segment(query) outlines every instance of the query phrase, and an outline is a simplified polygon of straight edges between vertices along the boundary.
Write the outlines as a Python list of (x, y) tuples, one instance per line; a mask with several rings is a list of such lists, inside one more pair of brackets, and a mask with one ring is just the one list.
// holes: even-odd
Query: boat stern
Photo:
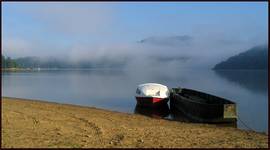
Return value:
[(237, 119), (237, 110), (236, 112), (237, 108), (236, 110), (236, 104), (224, 104), (223, 108), (224, 106), (223, 117), (225, 119)]

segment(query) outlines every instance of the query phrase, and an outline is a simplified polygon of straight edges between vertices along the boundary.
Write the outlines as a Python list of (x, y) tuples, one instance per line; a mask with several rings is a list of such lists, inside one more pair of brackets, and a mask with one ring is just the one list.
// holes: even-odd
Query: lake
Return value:
[[(2, 75), (2, 96), (35, 99), (55, 102), (97, 107), (121, 112), (136, 113), (142, 111), (136, 108), (135, 92), (137, 85), (149, 82), (154, 82), (166, 85), (170, 88), (175, 87), (181, 87), (194, 89), (228, 99), (237, 103), (238, 117), (249, 127), (259, 132), (268, 132), (268, 71), (257, 70), (253, 71), (242, 70), (234, 71), (193, 70), (179, 70), (175, 69), (171, 70), (166, 69), (162, 70), (155, 69), (145, 70), (103, 69), (90, 69), (86, 70), (44, 70), (32, 72), (4, 72)], [(153, 112), (156, 114), (169, 118), (173, 118), (174, 114), (168, 114), (161, 112)], [(238, 121), (236, 125), (240, 128), (244, 129), (248, 128)], [(164, 110), (169, 109), (167, 106)]]

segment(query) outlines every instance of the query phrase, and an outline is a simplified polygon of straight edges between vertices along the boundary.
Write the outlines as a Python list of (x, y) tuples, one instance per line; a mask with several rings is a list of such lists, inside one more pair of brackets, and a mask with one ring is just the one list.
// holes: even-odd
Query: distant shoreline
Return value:
[[(4, 72), (12, 72), (29, 71), (44, 71), (49, 70), (47, 71), (62, 70), (101, 70), (105, 69), (114, 70), (130, 70), (126, 68), (1, 68), (1, 71)], [(268, 69), (219, 69), (209, 68), (204, 70), (221, 71), (268, 71)], [(187, 69), (182, 69), (185, 70)], [(189, 68), (188, 70), (190, 70)]]
[(31, 71), (34, 69), (28, 68), (1, 68), (1, 71)]
[(198, 148), (258, 148), (268, 148), (268, 137), (266, 134), (229, 127), (218, 127), (214, 125), (204, 124), (187, 123), (160, 119), (155, 119), (136, 114), (131, 114), (112, 111), (91, 107), (82, 106), (67, 104), (62, 104), (37, 100), (32, 100), (6, 97), (2, 97), (2, 147), (6, 148), (11, 147), (30, 147), (34, 148), (49, 147), (71, 147), (91, 147), (99, 148), (130, 147), (136, 148), (145, 147), (155, 147), (185, 148), (189, 147)]
[(216, 69), (212, 68), (211, 70), (218, 71), (268, 71), (268, 69)]
[(1, 68), (2, 72), (10, 72), (25, 71), (37, 71), (52, 70), (95, 70), (110, 69), (117, 70), (121, 69), (121, 70), (124, 68)]

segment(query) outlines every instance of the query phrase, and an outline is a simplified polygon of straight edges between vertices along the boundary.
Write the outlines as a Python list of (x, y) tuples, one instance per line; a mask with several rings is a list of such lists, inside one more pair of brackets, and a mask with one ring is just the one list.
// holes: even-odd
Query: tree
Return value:
[(3, 64), (1, 64), (2, 68), (6, 68), (6, 63), (5, 56), (2, 55), (2, 59), (1, 63)]
[(9, 57), (6, 58), (6, 57), (2, 55), (2, 62), (1, 60), (2, 64), (2, 68), (14, 68), (18, 67), (18, 66), (17, 62), (13, 59), (12, 59)]
[(12, 66), (12, 61), (10, 57), (8, 57), (6, 61), (7, 61), (7, 68), (11, 68)]

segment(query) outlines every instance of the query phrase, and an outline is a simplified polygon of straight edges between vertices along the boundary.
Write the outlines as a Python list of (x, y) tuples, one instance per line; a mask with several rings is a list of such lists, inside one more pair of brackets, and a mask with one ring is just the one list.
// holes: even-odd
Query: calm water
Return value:
[[(34, 99), (38, 99), (62, 103), (66, 103), (91, 106), (124, 112), (135, 113), (152, 113), (153, 116), (160, 116), (164, 117), (168, 116), (169, 107), (164, 108), (166, 112), (146, 112), (137, 108), (134, 94), (138, 84), (149, 82), (155, 82), (163, 84), (169, 87), (183, 87), (198, 90), (229, 99), (237, 103), (238, 115), (248, 126), (260, 132), (268, 132), (268, 71), (223, 71), (199, 70), (147, 70), (143, 71), (108, 69), (94, 69), (92, 70), (65, 70), (29, 72), (3, 73), (2, 80), (2, 90), (3, 96)], [(240, 128), (246, 128), (239, 120), (237, 126)]]

